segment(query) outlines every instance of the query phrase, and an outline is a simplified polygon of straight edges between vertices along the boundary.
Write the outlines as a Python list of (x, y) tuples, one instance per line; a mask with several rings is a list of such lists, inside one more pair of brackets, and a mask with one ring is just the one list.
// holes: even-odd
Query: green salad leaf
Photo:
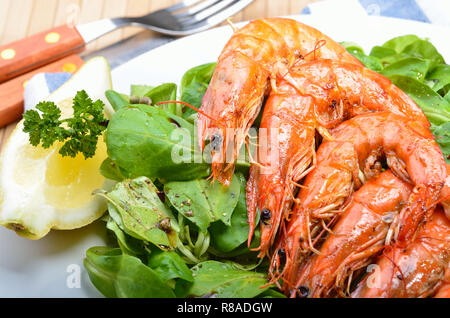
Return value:
[(268, 289), (259, 295), (257, 296), (260, 298), (285, 298), (287, 297), (283, 294), (273, 289)]
[(446, 64), (442, 56), (432, 44), (427, 40), (417, 39), (419, 40), (414, 41), (404, 48), (401, 53), (411, 56), (420, 58), (425, 59), (430, 61), (430, 70), (440, 64)]
[(432, 89), (437, 92), (444, 88), (445, 87), (450, 84), (450, 65), (445, 64), (441, 64), (441, 65), (436, 66), (429, 74), (427, 78), (431, 81), (433, 82), (433, 84)]
[(430, 67), (430, 61), (414, 57), (409, 57), (407, 58), (401, 59), (390, 64), (385, 67), (384, 69), (380, 71), (381, 74), (388, 77), (392, 75), (399, 75), (409, 77), (414, 79), (418, 81), (423, 81)]
[[(213, 73), (217, 63), (210, 63), (206, 64), (200, 65), (190, 69), (186, 72), (182, 78), (180, 88), (180, 100), (189, 104), (197, 108), (201, 107), (202, 99), (207, 89)], [(183, 113), (183, 117), (186, 118), (196, 113), (192, 108), (186, 108)]]
[(214, 295), (220, 298), (251, 298), (259, 295), (269, 289), (269, 286), (265, 286), (267, 282), (266, 274), (238, 269), (231, 264), (224, 263), (216, 261), (207, 261), (198, 264), (191, 269), (194, 276), (194, 283), (182, 281), (178, 281), (175, 290), (177, 297), (199, 296), (210, 295)]
[[(383, 46), (374, 46), (371, 50), (371, 51), (369, 55), (371, 58), (378, 59), (382, 66), (390, 64), (393, 60), (397, 60), (399, 52), (392, 48), (390, 48)], [(364, 51), (360, 51), (360, 54), (365, 55)]]
[(221, 252), (231, 252), (242, 244), (247, 241), (249, 228), (247, 213), (246, 192), (246, 180), (242, 174), (238, 174), (234, 177), (239, 177), (240, 187), (240, 192), (239, 199), (231, 217), (230, 224), (228, 225), (221, 222), (214, 222), (210, 225), (211, 243), (214, 248)]
[(212, 222), (220, 220), (226, 225), (230, 225), (230, 220), (239, 198), (241, 189), (240, 184), (240, 178), (234, 174), (231, 184), (228, 188), (224, 186), (217, 181), (213, 183), (204, 179), (196, 179), (191, 181), (177, 182), (169, 182), (165, 184), (164, 191), (172, 206), (193, 223), (198, 226), (200, 230), (206, 230)]
[(110, 192), (96, 192), (108, 200), (108, 209), (112, 218), (117, 224), (119, 228), (129, 235), (137, 239), (153, 243), (161, 249), (167, 250), (175, 248), (178, 243), (178, 237), (177, 233), (179, 229), (178, 225), (170, 210), (161, 202), (157, 193), (157, 189), (149, 179), (145, 177), (140, 177), (133, 180), (126, 180), (117, 184)]
[(106, 134), (106, 142), (109, 157), (122, 169), (128, 172), (131, 177), (144, 176), (151, 178), (158, 178), (169, 181), (191, 180), (208, 176), (210, 171), (210, 165), (204, 162), (200, 153), (196, 149), (197, 145), (194, 141), (194, 125), (183, 119), (163, 109), (146, 105), (134, 105), (124, 107), (115, 113), (110, 120)]
[(124, 95), (117, 92), (113, 90), (106, 90), (105, 95), (115, 112), (116, 111), (117, 111), (121, 108), (130, 104), (129, 98), (124, 96)]
[(382, 45), (382, 47), (394, 50), (395, 52), (400, 53), (407, 47), (411, 44), (417, 41), (421, 40), (418, 36), (410, 34), (411, 35), (405, 35), (393, 38), (389, 40)]
[(114, 162), (108, 157), (102, 163), (100, 167), (100, 173), (106, 178), (111, 179), (109, 180), (121, 181), (124, 179), (127, 174)]
[(449, 103), (450, 103), (450, 91), (448, 92), (447, 93), (444, 97), (445, 100)]
[(111, 231), (116, 239), (118, 245), (124, 254), (132, 255), (133, 256), (144, 255), (146, 252), (145, 248), (146, 246), (144, 241), (135, 238), (125, 233), (112, 218), (108, 215), (106, 215), (106, 228)]
[(193, 276), (191, 271), (182, 259), (178, 253), (171, 251), (167, 251), (153, 250), (148, 257), (148, 266), (152, 268), (164, 281), (168, 281), (177, 278), (181, 279), (188, 282), (193, 282), (194, 280)]
[(432, 133), (436, 136), (436, 141), (439, 145), (444, 155), (447, 164), (450, 164), (450, 121), (439, 126), (431, 126), (431, 129)]
[[(177, 94), (177, 85), (173, 83), (165, 83), (160, 85), (153, 88), (144, 95), (151, 98), (153, 104), (156, 104), (160, 102), (168, 101), (172, 101), (176, 100)], [(179, 116), (182, 114), (179, 110), (177, 113), (177, 108), (178, 104), (174, 103), (170, 103), (168, 104), (164, 104), (159, 107), (170, 113), (175, 114)]]
[(154, 270), (142, 263), (140, 259), (123, 253), (120, 249), (104, 247), (92, 247), (86, 253), (86, 257), (84, 260), (84, 265), (87, 271), (91, 281), (100, 292), (107, 297), (114, 298), (118, 297), (123, 298), (172, 298), (176, 296), (173, 291)]
[(439, 125), (450, 121), (450, 104), (430, 87), (410, 77), (399, 75), (391, 75), (390, 78), (392, 82), (406, 93), (419, 105), (426, 115), (429, 120), (432, 124)]
[(130, 94), (130, 96), (134, 96), (143, 97), (152, 89), (154, 88), (153, 86), (143, 85), (133, 85), (135, 84), (131, 85)]

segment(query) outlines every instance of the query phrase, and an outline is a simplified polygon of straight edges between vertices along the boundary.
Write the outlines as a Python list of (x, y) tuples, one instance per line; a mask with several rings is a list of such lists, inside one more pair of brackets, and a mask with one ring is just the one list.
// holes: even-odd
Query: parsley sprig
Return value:
[(43, 148), (48, 148), (58, 141), (64, 143), (58, 152), (63, 156), (75, 157), (80, 151), (86, 159), (94, 156), (97, 145), (98, 138), (106, 128), (106, 120), (103, 114), (104, 103), (100, 100), (93, 102), (84, 90), (78, 92), (73, 100), (73, 118), (60, 119), (61, 115), (61, 111), (55, 103), (51, 102), (41, 102), (36, 107), (41, 113), (35, 110), (28, 110), (24, 115), (24, 127), (23, 131), (29, 134), (30, 145), (37, 146), (41, 144)]

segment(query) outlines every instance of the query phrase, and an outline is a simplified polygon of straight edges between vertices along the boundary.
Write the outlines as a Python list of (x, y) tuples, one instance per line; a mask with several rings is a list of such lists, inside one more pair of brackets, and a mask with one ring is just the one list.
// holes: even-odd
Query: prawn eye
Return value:
[(265, 208), (261, 211), (261, 221), (265, 224), (267, 224), (267, 221), (269, 221), (271, 217), (271, 211), (269, 209)]
[(298, 290), (300, 297), (305, 298), (309, 295), (309, 291), (310, 292), (308, 287), (306, 286), (302, 286), (298, 287)]
[(213, 150), (217, 151), (219, 148), (222, 142), (222, 136), (216, 133), (212, 136), (211, 141), (211, 146)]

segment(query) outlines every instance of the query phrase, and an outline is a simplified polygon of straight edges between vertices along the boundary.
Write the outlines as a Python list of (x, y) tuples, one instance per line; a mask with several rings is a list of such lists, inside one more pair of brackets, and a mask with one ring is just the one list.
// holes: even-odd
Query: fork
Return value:
[(171, 6), (140, 17), (125, 17), (100, 20), (75, 26), (67, 25), (60, 26), (52, 29), (6, 45), (0, 46), (0, 83), (1, 83), (72, 54), (82, 51), (88, 43), (119, 28), (132, 25), (147, 28), (171, 36), (184, 36), (205, 30), (220, 23), (249, 5), (254, 0), (185, 0)]

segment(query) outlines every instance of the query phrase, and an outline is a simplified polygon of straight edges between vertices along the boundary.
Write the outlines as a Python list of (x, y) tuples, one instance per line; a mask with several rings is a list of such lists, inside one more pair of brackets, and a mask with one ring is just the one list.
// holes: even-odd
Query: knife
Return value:
[(29, 37), (10, 43), (0, 46), (0, 84), (6, 81), (62, 58), (82, 51), (85, 47), (86, 42), (75, 26), (63, 25), (47, 31), (38, 33)]
[(86, 53), (80, 56), (76, 54), (72, 54), (52, 63), (46, 65), (0, 84), (0, 119), (0, 127), (4, 126), (20, 118), (23, 113), (23, 91), (29, 79), (38, 73), (57, 72), (68, 72), (73, 73), (77, 71), (85, 61), (95, 56), (104, 56), (108, 61), (112, 69), (150, 50), (165, 44), (176, 38), (160, 35), (156, 36), (151, 31), (145, 30), (129, 38), (113, 44), (100, 50)]

